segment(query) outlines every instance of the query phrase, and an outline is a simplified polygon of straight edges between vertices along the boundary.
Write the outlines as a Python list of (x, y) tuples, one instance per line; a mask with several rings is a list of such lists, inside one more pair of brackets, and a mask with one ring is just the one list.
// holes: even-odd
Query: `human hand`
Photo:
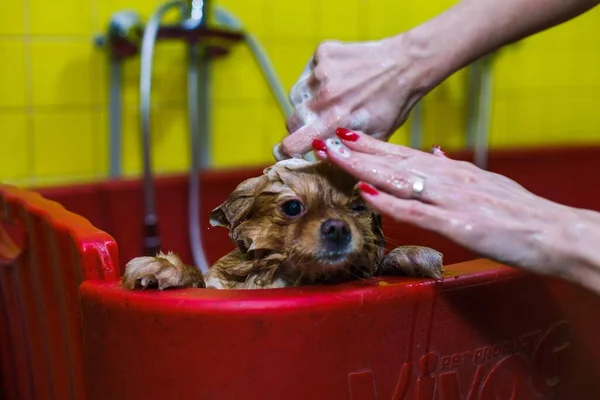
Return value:
[(335, 164), (362, 181), (360, 185), (365, 200), (378, 211), (398, 221), (409, 223), (441, 234), (463, 246), (486, 257), (511, 265), (525, 268), (542, 273), (559, 274), (575, 233), (569, 230), (580, 221), (578, 211), (569, 207), (554, 203), (535, 195), (507, 177), (480, 169), (468, 162), (449, 159), (438, 147), (432, 154), (383, 142), (361, 133), (338, 129), (340, 139), (316, 140), (313, 145), (317, 157)]
[(372, 42), (354, 43), (324, 42), (319, 46), (291, 91), (290, 96), (294, 111), (287, 121), (287, 129), (290, 134), (274, 150), (275, 158), (279, 160), (291, 157), (301, 157), (310, 150), (313, 139), (325, 139), (334, 135), (335, 128), (339, 126), (347, 126), (353, 129), (360, 130), (376, 138), (386, 140), (405, 122), (411, 109), (426, 91), (420, 82), (425, 69), (416, 65), (418, 57), (410, 50), (406, 35), (401, 35), (396, 37)]

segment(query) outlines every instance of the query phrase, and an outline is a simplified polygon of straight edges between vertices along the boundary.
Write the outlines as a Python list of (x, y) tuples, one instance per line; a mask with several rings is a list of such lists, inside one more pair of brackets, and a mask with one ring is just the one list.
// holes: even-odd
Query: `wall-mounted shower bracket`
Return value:
[[(162, 25), (157, 34), (156, 40), (182, 40), (192, 43), (202, 43), (206, 50), (208, 56), (212, 57), (228, 55), (231, 45), (244, 40), (244, 33), (238, 30), (218, 27), (193, 26), (183, 23)], [(143, 26), (139, 17), (136, 13), (128, 11), (120, 11), (112, 15), (106, 34), (97, 36), (95, 40), (96, 46), (104, 48), (111, 56), (121, 59), (129, 58), (139, 54), (143, 35), (145, 27)]]

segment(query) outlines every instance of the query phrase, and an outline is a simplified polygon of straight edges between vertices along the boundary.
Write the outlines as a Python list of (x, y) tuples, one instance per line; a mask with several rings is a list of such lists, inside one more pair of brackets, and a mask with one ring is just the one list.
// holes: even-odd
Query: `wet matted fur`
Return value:
[[(381, 215), (367, 206), (360, 195), (355, 178), (328, 163), (293, 159), (279, 162), (263, 171), (262, 175), (243, 181), (220, 206), (213, 210), (210, 217), (211, 225), (227, 228), (231, 239), (236, 246), (234, 250), (217, 261), (204, 277), (195, 266), (185, 265), (177, 255), (172, 253), (161, 253), (154, 257), (137, 257), (128, 262), (122, 281), (123, 287), (130, 289), (157, 287), (161, 289), (172, 287), (205, 287), (223, 289), (249, 289), (270, 288), (322, 283), (335, 283), (381, 275), (421, 276), (439, 279), (443, 270), (442, 254), (433, 249), (417, 246), (400, 246), (386, 255)], [(333, 221), (344, 230), (345, 241), (339, 245), (325, 239), (323, 227), (327, 221)], [(286, 207), (291, 208), (297, 215), (286, 213)]]

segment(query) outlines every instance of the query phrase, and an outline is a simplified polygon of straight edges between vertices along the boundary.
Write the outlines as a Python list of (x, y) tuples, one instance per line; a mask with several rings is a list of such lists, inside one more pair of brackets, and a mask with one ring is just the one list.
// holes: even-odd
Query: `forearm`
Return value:
[(556, 223), (555, 227), (556, 231), (551, 240), (550, 246), (546, 251), (549, 255), (551, 274), (577, 283), (595, 292), (600, 294), (600, 213), (595, 211), (564, 207), (570, 210), (565, 214), (565, 219)]
[(420, 89), (430, 90), (453, 73), (477, 59), (500, 47), (571, 19), (599, 4), (599, 0), (464, 0), (445, 12), (407, 32), (403, 40), (403, 46), (408, 46), (411, 56), (415, 58), (415, 68), (419, 68)]

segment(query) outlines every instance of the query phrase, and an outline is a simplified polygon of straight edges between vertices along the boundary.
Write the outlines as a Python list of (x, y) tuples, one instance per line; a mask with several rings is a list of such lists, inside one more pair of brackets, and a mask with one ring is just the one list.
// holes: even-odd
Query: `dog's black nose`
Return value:
[(344, 221), (336, 219), (330, 219), (321, 224), (321, 234), (323, 239), (331, 243), (339, 246), (343, 246), (349, 244), (351, 240), (351, 232), (349, 227)]

